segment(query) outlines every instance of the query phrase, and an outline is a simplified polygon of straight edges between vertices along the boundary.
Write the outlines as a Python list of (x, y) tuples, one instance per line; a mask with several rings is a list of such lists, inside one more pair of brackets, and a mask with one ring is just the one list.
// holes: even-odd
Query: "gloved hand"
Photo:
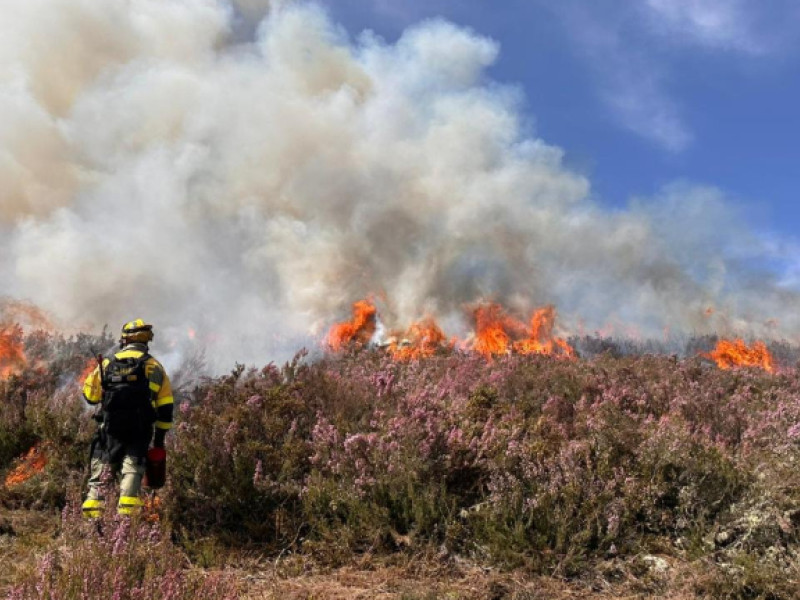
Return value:
[(163, 429), (156, 428), (154, 433), (153, 440), (153, 447), (164, 448), (164, 442), (167, 431)]

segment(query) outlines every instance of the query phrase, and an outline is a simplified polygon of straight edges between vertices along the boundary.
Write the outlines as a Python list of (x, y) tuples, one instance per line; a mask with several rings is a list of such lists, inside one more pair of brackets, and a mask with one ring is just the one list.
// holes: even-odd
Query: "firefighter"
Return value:
[(172, 426), (173, 399), (170, 381), (162, 365), (149, 354), (148, 344), (153, 338), (152, 325), (138, 319), (123, 325), (119, 351), (111, 358), (107, 358), (87, 376), (83, 386), (83, 398), (91, 405), (100, 405), (101, 409), (96, 418), (101, 424), (91, 446), (91, 469), (88, 494), (82, 506), (84, 516), (91, 518), (100, 516), (104, 505), (101, 487), (101, 479), (104, 468), (108, 465), (120, 486), (118, 513), (128, 515), (137, 511), (143, 503), (139, 496), (141, 484), (145, 469), (146, 455), (150, 445), (163, 448), (166, 434)]

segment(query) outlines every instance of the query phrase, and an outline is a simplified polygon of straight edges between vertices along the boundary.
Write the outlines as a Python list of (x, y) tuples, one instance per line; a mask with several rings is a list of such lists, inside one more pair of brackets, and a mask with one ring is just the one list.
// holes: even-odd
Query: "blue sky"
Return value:
[(798, 241), (800, 228), (800, 151), (796, 142), (800, 131), (800, 4), (791, 0), (640, 0), (632, 3), (613, 0), (406, 0), (326, 0), (331, 15), (354, 36), (368, 28), (391, 42), (407, 27), (424, 19), (442, 17), (500, 42), (501, 55), (489, 73), (496, 81), (521, 87), (525, 112), (532, 119), (532, 133), (563, 149), (567, 165), (589, 177), (596, 199), (609, 207), (626, 206), (631, 197), (652, 196), (671, 181), (682, 180), (718, 187), (759, 231)]

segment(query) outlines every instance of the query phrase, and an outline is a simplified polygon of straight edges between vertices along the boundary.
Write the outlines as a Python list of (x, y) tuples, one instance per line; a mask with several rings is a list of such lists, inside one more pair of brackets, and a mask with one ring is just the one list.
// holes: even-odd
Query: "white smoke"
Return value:
[(697, 334), (716, 330), (775, 337), (768, 319), (779, 318), (781, 335), (799, 335), (798, 293), (751, 266), (768, 251), (733, 215), (718, 191), (677, 185), (625, 212), (609, 213), (590, 200), (590, 182), (562, 165), (562, 152), (529, 134), (516, 90), (487, 80), (485, 71), (498, 55), (497, 43), (444, 21), (421, 22), (391, 45), (367, 33), (354, 42), (315, 4), (240, 0), (8, 0), (0, 30), (0, 293), (37, 303), (67, 329), (113, 327), (138, 316), (155, 323), (161, 350), (190, 343), (188, 329), (195, 329), (216, 371), (241, 361), (259, 364), (286, 357), (348, 312), (350, 303), (371, 293), (385, 299), (383, 319), (400, 325), (428, 313), (456, 322), (466, 303), (489, 298), (521, 310), (543, 303), (556, 303), (566, 326), (592, 331), (609, 322), (634, 324), (645, 336), (670, 329)]

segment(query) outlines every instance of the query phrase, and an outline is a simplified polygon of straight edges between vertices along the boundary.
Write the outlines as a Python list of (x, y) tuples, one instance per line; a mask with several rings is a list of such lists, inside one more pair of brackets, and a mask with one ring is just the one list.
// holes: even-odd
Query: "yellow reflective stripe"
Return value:
[(139, 350), (132, 349), (130, 350), (125, 350), (115, 354), (115, 357), (120, 359), (129, 358), (137, 358), (141, 357), (144, 353)]
[(156, 421), (155, 423), (155, 427), (159, 429), (166, 430), (168, 430), (172, 428), (172, 423), (170, 422)]
[(149, 382), (149, 387), (151, 391), (156, 392), (156, 393), (160, 391), (161, 387), (161, 385), (152, 381)]
[(125, 515), (129, 515), (139, 511), (144, 503), (142, 500), (137, 497), (131, 496), (120, 496), (117, 510), (118, 514)]
[(156, 408), (167, 405), (173, 404), (174, 400), (173, 396), (168, 396), (161, 398), (157, 398), (155, 404)]
[(137, 496), (120, 496), (118, 503), (119, 507), (132, 507), (141, 506), (145, 503)]
[(103, 501), (99, 500), (87, 499), (82, 506), (82, 513), (85, 518), (96, 518), (101, 516), (104, 505)]

